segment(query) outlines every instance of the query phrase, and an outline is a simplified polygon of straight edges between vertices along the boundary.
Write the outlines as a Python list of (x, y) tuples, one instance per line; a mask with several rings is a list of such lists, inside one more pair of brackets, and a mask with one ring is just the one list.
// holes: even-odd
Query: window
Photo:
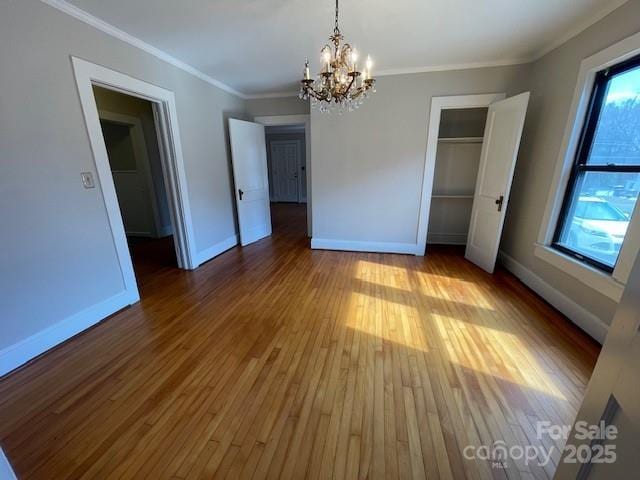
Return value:
[(636, 57), (597, 73), (585, 122), (578, 147), (574, 164), (552, 244), (553, 247), (582, 261), (608, 272), (613, 272), (619, 255), (640, 190), (640, 57)]

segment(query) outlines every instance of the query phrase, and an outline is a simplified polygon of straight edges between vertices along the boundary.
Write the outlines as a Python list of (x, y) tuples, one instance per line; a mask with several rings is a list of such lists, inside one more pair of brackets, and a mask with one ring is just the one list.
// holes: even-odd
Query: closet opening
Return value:
[(442, 110), (438, 135), (434, 176), (427, 236), (427, 245), (466, 245), (481, 154), (488, 107), (482, 108), (466, 108)]
[(465, 245), (464, 257), (488, 272), (493, 273), (498, 254), (511, 185), (530, 94), (525, 92), (506, 99), (504, 94), (465, 95), (446, 97), (434, 97), (431, 103), (423, 184), (417, 239), (418, 254), (428, 254), (429, 244)]

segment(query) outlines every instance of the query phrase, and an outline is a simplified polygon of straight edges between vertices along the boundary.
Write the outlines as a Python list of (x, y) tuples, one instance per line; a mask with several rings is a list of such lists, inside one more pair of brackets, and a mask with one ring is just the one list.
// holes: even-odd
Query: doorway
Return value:
[(137, 281), (144, 285), (156, 274), (166, 269), (178, 268), (171, 217), (165, 179), (163, 174), (159, 143), (152, 105), (150, 101), (94, 85), (93, 90), (114, 185)]
[(304, 124), (265, 127), (265, 138), (269, 186), (269, 194), (271, 215), (274, 234), (300, 232), (306, 233), (306, 206), (307, 200), (305, 134)]
[[(265, 130), (265, 144), (267, 152), (268, 168), (273, 169), (271, 165), (273, 153), (270, 145), (271, 141), (275, 141), (276, 149), (275, 153), (282, 156), (293, 155), (292, 150), (298, 148), (299, 164), (298, 169), (289, 166), (287, 180), (283, 180), (281, 175), (276, 180), (269, 176), (269, 192), (272, 215), (277, 208), (282, 211), (289, 210), (292, 216), (291, 221), (298, 222), (302, 218), (306, 223), (306, 237), (312, 237), (312, 189), (311, 185), (312, 171), (310, 114), (302, 115), (289, 115), (261, 116), (255, 117), (254, 121), (264, 126)], [(289, 191), (295, 192), (287, 197), (272, 195), (272, 186), (289, 180)], [(289, 198), (291, 206), (287, 208), (277, 204), (285, 202), (280, 198)], [(298, 142), (297, 147), (292, 147), (290, 143), (278, 144), (280, 140), (290, 141), (294, 140)], [(292, 177), (297, 170), (297, 183)], [(279, 185), (274, 193), (280, 193)], [(296, 211), (294, 220), (292, 211)], [(279, 228), (276, 224), (274, 219), (274, 227)], [(289, 153), (282, 151), (288, 149)], [(298, 203), (297, 207), (293, 204)]]
[(526, 92), (506, 99), (504, 94), (467, 95), (432, 98), (418, 232), (418, 248), (425, 252), (428, 242), (465, 245), (465, 258), (488, 272), (493, 273), (496, 262), (514, 170), (530, 93)]
[(236, 207), (240, 244), (244, 246), (272, 235), (275, 225), (276, 231), (284, 229), (292, 233), (301, 234), (301, 240), (306, 240), (312, 234), (311, 207), (311, 175), (310, 120), (309, 115), (284, 115), (286, 116), (256, 117), (254, 122), (237, 119), (229, 119), (229, 137), (232, 161)]
[(103, 317), (138, 301), (140, 297), (129, 246), (104, 137), (93, 88), (97, 86), (151, 102), (152, 109), (174, 241), (177, 267), (184, 269), (193, 269), (197, 267), (195, 241), (179, 130), (179, 126), (174, 92), (76, 57), (72, 57), (73, 70), (95, 164), (95, 182), (93, 172), (82, 172), (81, 176), (86, 189), (99, 186), (105, 205), (108, 220), (123, 281), (123, 288), (114, 298), (102, 315)]

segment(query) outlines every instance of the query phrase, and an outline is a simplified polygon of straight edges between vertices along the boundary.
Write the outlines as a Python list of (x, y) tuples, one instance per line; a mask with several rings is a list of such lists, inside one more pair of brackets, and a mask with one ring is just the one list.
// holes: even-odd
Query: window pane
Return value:
[(602, 107), (590, 154), (587, 163), (600, 165), (604, 164), (633, 165), (640, 165), (640, 66), (614, 76), (608, 83), (608, 87)]
[(558, 244), (575, 252), (614, 268), (640, 189), (640, 173), (602, 172), (582, 172), (576, 180), (575, 189), (567, 209)]

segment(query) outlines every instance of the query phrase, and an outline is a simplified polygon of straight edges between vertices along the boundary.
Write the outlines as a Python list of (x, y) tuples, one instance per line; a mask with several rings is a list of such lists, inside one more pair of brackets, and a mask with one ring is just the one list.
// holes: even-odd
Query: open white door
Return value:
[(269, 192), (264, 125), (235, 119), (229, 119), (229, 129), (237, 209), (240, 234), (240, 243), (244, 246), (270, 235), (272, 231), (269, 200)]
[(505, 215), (527, 107), (530, 94), (526, 92), (519, 95), (493, 103), (489, 107), (474, 197), (465, 257), (488, 272), (493, 273), (502, 232)]

